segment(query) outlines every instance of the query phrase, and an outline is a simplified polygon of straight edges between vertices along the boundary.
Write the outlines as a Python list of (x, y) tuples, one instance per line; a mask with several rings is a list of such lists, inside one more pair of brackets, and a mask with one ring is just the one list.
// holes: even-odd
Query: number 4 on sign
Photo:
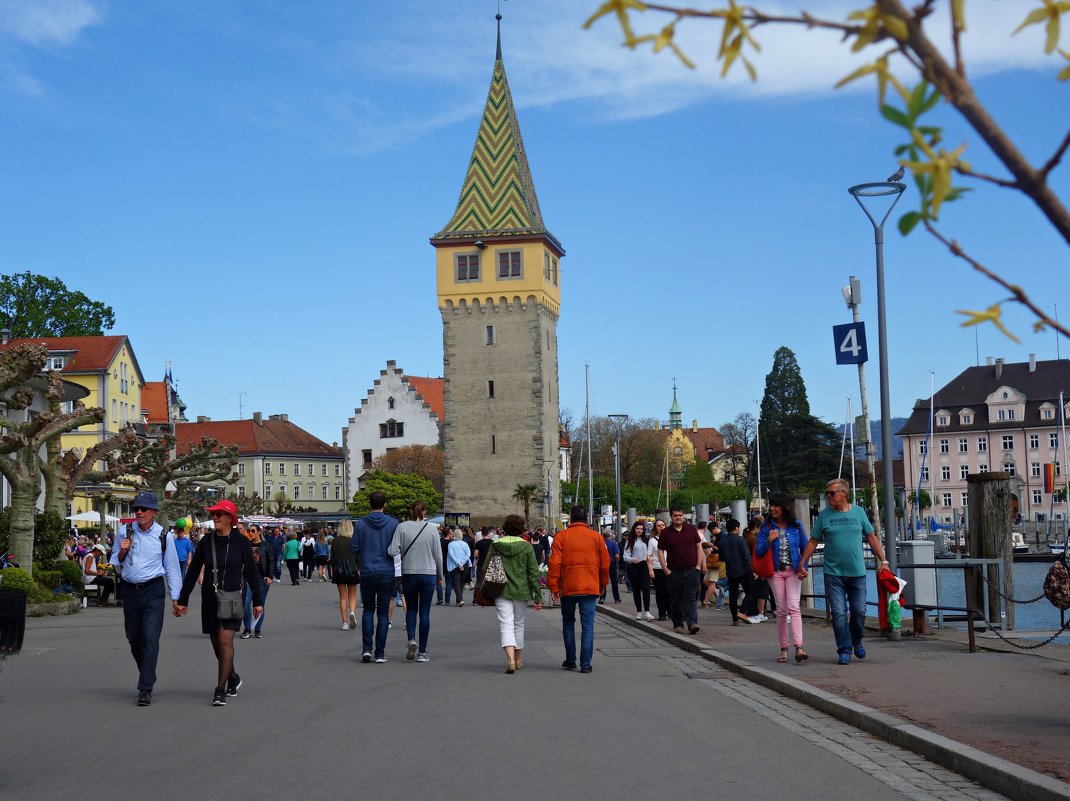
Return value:
[(838, 325), (833, 327), (836, 360), (836, 364), (860, 364), (868, 361), (868, 353), (864, 326), (863, 322)]

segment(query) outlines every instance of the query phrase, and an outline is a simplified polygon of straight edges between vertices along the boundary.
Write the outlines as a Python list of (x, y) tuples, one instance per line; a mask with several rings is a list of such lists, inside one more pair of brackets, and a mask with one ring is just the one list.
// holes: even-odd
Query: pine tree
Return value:
[(766, 377), (765, 390), (761, 404), (760, 417), (760, 425), (776, 427), (782, 424), (791, 416), (810, 417), (810, 409), (801, 372), (794, 352), (783, 345), (775, 352), (772, 368)]

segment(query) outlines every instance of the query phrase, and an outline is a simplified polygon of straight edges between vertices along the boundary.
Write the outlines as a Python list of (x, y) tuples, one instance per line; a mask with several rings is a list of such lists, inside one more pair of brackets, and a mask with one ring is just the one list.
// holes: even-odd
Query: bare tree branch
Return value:
[(1068, 147), (1070, 147), (1070, 132), (1069, 130), (1060, 145), (1052, 156), (1039, 171), (1043, 180), (1046, 180), (1051, 171), (1059, 164)]

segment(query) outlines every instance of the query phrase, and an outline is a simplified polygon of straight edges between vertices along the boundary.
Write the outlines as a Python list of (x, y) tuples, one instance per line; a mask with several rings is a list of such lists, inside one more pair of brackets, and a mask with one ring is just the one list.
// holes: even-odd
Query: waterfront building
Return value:
[(269, 502), (278, 492), (283, 492), (294, 506), (312, 508), (320, 512), (340, 512), (346, 509), (344, 465), (344, 452), (335, 444), (329, 445), (290, 421), (287, 414), (274, 414), (265, 418), (260, 412), (254, 412), (251, 419), (220, 421), (201, 416), (196, 422), (175, 424), (176, 449), (179, 454), (184, 453), (192, 446), (199, 446), (204, 437), (212, 437), (223, 446), (237, 446), (239, 459), (235, 467), (233, 482), (216, 482), (224, 494), (233, 493), (240, 497), (255, 494)]
[(386, 366), (355, 410), (343, 432), (343, 450), (345, 455), (347, 480), (346, 494), (349, 500), (361, 488), (363, 476), (369, 472), (375, 459), (394, 449), (414, 445), (441, 446), (441, 425), (444, 417), (443, 378), (408, 376), (392, 360), (388, 360)]
[(496, 524), (519, 507), (512, 497), (517, 484), (547, 488), (530, 512), (535, 522), (552, 520), (561, 469), (558, 412), (557, 322), (560, 314), (563, 247), (544, 224), (504, 67), (499, 16), (497, 46), (489, 92), (456, 208), (446, 226), (429, 240), (435, 249), (438, 305), (443, 321), (444, 379), (444, 416), (442, 431), (445, 460), (444, 511), (469, 515), (473, 525)]
[[(1060, 390), (1063, 394), (1064, 412), (1070, 416), (1070, 360), (1037, 361), (1031, 354), (1028, 362), (1006, 364), (1003, 359), (989, 359), (985, 365), (967, 368), (932, 396), (933, 423), (930, 434), (930, 398), (919, 399), (899, 435), (903, 440), (905, 480), (908, 496), (920, 488), (933, 495), (931, 512), (940, 523), (951, 523), (955, 512), (963, 513), (967, 506), (967, 476), (972, 473), (1002, 471), (1010, 475), (1012, 513), (1028, 521), (1065, 520), (1067, 516), (1067, 501), (1058, 499), (1066, 469), (1060, 437)], [(1047, 465), (1053, 465), (1054, 487), (1045, 485), (1044, 474)]]

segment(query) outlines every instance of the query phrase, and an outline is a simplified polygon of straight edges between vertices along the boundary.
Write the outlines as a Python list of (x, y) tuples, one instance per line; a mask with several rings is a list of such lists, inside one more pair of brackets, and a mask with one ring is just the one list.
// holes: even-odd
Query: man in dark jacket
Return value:
[(355, 522), (351, 548), (358, 561), (361, 578), (360, 583), (362, 606), (362, 663), (372, 662), (374, 646), (374, 662), (386, 663), (385, 650), (389, 624), (388, 615), (395, 587), (394, 561), (387, 551), (399, 522), (385, 514), (386, 494), (380, 491), (373, 491), (369, 498), (370, 513)]
[(749, 624), (752, 620), (746, 615), (739, 612), (739, 590), (742, 589), (745, 596), (752, 594), (751, 556), (749, 547), (741, 535), (740, 522), (731, 518), (726, 525), (726, 532), (719, 540), (719, 558), (725, 563), (729, 590), (729, 603), (734, 627), (738, 626), (740, 620)]
[[(266, 599), (274, 578), (274, 567), (275, 561), (272, 544), (262, 537), (261, 530), (257, 524), (249, 526), (247, 535), (250, 541), (257, 572), (261, 579), (261, 604), (266, 608)], [(265, 613), (263, 610), (259, 618), (253, 617), (253, 595), (248, 585), (243, 583), (244, 625), (244, 630), (241, 635), (241, 639), (247, 639), (251, 637), (260, 638)]]

